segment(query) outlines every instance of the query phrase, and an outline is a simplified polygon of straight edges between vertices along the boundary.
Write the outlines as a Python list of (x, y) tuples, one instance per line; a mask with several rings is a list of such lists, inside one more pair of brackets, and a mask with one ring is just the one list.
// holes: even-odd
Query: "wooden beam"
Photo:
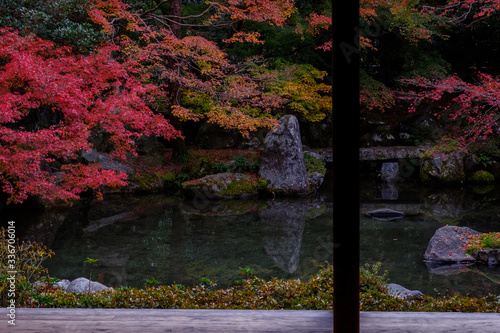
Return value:
[(350, 333), (359, 332), (359, 186), (359, 40), (358, 32), (359, 18), (359, 1), (333, 1), (332, 11), (333, 39), (333, 163), (333, 207), (334, 273), (334, 331)]

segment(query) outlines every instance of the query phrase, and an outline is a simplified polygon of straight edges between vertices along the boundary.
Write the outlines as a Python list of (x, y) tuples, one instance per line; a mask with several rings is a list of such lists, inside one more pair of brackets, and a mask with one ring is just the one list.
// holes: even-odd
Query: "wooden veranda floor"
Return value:
[[(166, 310), (144, 309), (16, 309), (16, 326), (8, 325), (7, 309), (3, 308), (0, 312), (0, 332), (32, 332), (49, 333), (109, 332), (132, 333), (177, 332), (316, 332), (333, 332), (333, 311), (304, 311), (274, 310), (270, 311), (250, 310)], [(423, 313), (401, 312), (360, 312), (360, 333), (412, 333), (416, 332), (429, 333), (451, 332), (476, 333), (500, 333), (500, 314), (466, 313)]]
[(333, 311), (292, 311), (268, 310), (264, 311), (254, 310), (175, 310), (153, 309), (26, 309), (20, 308), (16, 310), (16, 326), (8, 325), (7, 309), (3, 308), (0, 312), (0, 332), (61, 333), (97, 332), (144, 333), (169, 332), (215, 332), (219, 333), (230, 332), (333, 332)]

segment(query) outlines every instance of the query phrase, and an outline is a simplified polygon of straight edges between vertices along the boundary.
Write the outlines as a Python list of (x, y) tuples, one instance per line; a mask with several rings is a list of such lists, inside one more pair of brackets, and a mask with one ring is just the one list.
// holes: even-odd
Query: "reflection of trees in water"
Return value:
[(168, 269), (168, 259), (170, 255), (170, 239), (172, 231), (172, 224), (173, 226), (172, 218), (168, 217), (164, 217), (158, 221), (158, 228), (145, 237), (143, 241), (145, 248), (147, 251), (147, 263), (153, 267), (156, 267), (162, 269)]
[[(177, 204), (162, 204), (165, 199), (162, 195), (157, 202), (148, 197), (148, 203), (134, 199), (122, 198), (75, 207), (60, 213), (37, 212), (35, 221), (22, 231), (28, 238), (32, 236), (49, 241), (54, 240), (56, 255), (47, 266), (52, 275), (62, 279), (84, 276), (83, 263), (86, 257), (99, 259), (99, 266), (96, 270), (106, 285), (117, 287), (121, 285), (143, 287), (146, 279), (154, 278), (161, 283), (167, 284), (178, 283), (189, 285), (196, 283), (204, 276), (216, 280), (219, 286), (229, 286), (240, 277), (240, 267), (252, 267), (256, 276), (267, 279), (274, 277), (288, 278), (292, 272), (294, 277), (306, 278), (319, 270), (321, 262), (332, 255), (324, 247), (332, 248), (330, 230), (326, 228), (324, 214), (327, 209), (323, 200), (301, 199), (258, 200), (210, 201), (205, 209), (186, 212)], [(36, 230), (42, 230), (44, 235), (37, 234)], [(306, 222), (309, 230), (304, 234)]]
[[(476, 265), (467, 267), (458, 265), (431, 267), (423, 262), (423, 254), (436, 230), (445, 224), (465, 226), (481, 232), (500, 231), (499, 213), (500, 197), (500, 187), (485, 193), (479, 193), (467, 185), (452, 187), (435, 187), (397, 183), (399, 194), (398, 200), (381, 200), (380, 194), (373, 190), (377, 188), (377, 183), (362, 182), (360, 221), (360, 246), (361, 263), (375, 261), (383, 261), (383, 270), (388, 269), (391, 282), (400, 284), (410, 289), (416, 289), (430, 295), (435, 295), (438, 291), (444, 296), (448, 291), (476, 295), (499, 290), (498, 273), (485, 266)], [(363, 212), (379, 208), (388, 208), (412, 214), (401, 219), (386, 222), (374, 220), (364, 216)]]

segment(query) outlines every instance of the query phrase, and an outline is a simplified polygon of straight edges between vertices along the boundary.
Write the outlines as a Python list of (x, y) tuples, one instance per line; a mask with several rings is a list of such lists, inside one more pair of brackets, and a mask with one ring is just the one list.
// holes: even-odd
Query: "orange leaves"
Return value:
[(219, 106), (211, 109), (206, 115), (207, 120), (208, 122), (217, 124), (222, 127), (228, 129), (236, 129), (244, 136), (248, 136), (250, 132), (254, 132), (259, 128), (272, 128), (278, 125), (278, 121), (276, 119), (269, 117), (256, 118), (251, 115), (244, 112), (245, 108), (236, 108), (229, 106)]
[(329, 29), (332, 23), (332, 18), (324, 15), (320, 15), (315, 13), (311, 13), (307, 20), (309, 24), (308, 31), (314, 35), (318, 33), (320, 29)]
[(266, 43), (258, 38), (261, 36), (259, 32), (253, 32), (249, 33), (243, 32), (236, 32), (231, 38), (223, 40), (226, 43), (245, 42), (249, 43), (258, 44), (262, 44)]
[(179, 119), (183, 121), (189, 120), (196, 121), (200, 120), (203, 116), (199, 114), (195, 114), (192, 110), (186, 108), (179, 105), (175, 105), (173, 106), (172, 107), (172, 114)]
[(91, 20), (96, 24), (101, 26), (104, 32), (111, 36), (115, 34), (116, 30), (114, 25), (116, 21), (126, 21), (126, 29), (129, 31), (139, 31), (143, 29), (137, 17), (127, 10), (130, 6), (118, 0), (111, 0), (107, 1), (97, 0), (90, 0), (88, 13)]

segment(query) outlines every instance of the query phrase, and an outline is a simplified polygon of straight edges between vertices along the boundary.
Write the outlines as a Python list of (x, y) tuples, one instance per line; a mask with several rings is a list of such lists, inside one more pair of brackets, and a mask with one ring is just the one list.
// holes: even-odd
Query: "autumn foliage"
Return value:
[[(108, 38), (108, 42), (80, 55), (76, 52), (93, 48), (90, 44), (76, 51), (39, 38), (27, 31), (19, 32), (6, 27), (0, 30), (0, 180), (3, 192), (9, 194), (9, 202), (21, 202), (32, 195), (48, 201), (77, 199), (82, 192), (92, 190), (100, 197), (103, 186), (124, 186), (127, 182), (127, 175), (113, 170), (104, 170), (100, 164), (83, 161), (82, 152), (98, 149), (92, 145), (93, 138), (105, 136), (111, 147), (111, 156), (122, 162), (136, 155), (136, 140), (143, 136), (163, 137), (167, 140), (184, 138), (181, 131), (183, 122), (202, 121), (216, 124), (223, 128), (237, 130), (244, 136), (259, 129), (276, 127), (279, 116), (284, 113), (295, 113), (307, 121), (320, 121), (331, 111), (330, 85), (325, 83), (326, 73), (306, 64), (296, 64), (255, 56), (233, 60), (224, 49), (242, 43), (263, 45), (266, 37), (250, 25), (243, 28), (243, 22), (252, 22), (275, 27), (285, 27), (289, 18), (297, 11), (292, 0), (262, 0), (248, 1), (236, 0), (210, 1), (197, 7), (201, 12), (183, 17), (173, 9), (183, 6), (180, 0), (149, 3), (141, 10), (119, 0), (92, 0), (78, 5), (87, 11), (87, 18), (79, 18)], [(309, 35), (315, 35), (330, 28), (331, 22), (327, 16), (312, 13), (307, 20)], [(199, 30), (205, 28), (222, 33), (205, 34)], [(327, 51), (332, 45), (327, 43), (318, 46)]]
[(78, 194), (89, 189), (97, 190), (102, 186), (117, 186), (125, 184), (126, 174), (110, 170), (103, 170), (99, 164), (78, 164), (81, 151), (93, 149), (88, 139), (100, 131), (107, 133), (114, 146), (113, 156), (122, 159), (135, 154), (134, 139), (144, 135), (156, 135), (170, 139), (181, 135), (160, 115), (155, 115), (147, 105), (147, 101), (154, 99), (156, 88), (152, 85), (143, 85), (127, 72), (125, 68), (111, 57), (117, 46), (105, 46), (98, 49), (89, 57), (73, 55), (69, 48), (58, 48), (51, 42), (42, 40), (33, 36), (21, 37), (14, 30), (0, 29), (0, 179), (3, 191), (10, 195), (10, 201), (21, 202), (29, 195), (35, 195), (47, 200), (68, 200), (78, 198)]
[(444, 108), (435, 111), (434, 116), (448, 118), (450, 126), (450, 130), (455, 138), (461, 141), (464, 146), (478, 139), (483, 139), (498, 133), (499, 126), (500, 100), (500, 81), (486, 74), (481, 73), (477, 73), (477, 83), (468, 83), (456, 76), (452, 76), (441, 80), (411, 79), (402, 80), (402, 82), (419, 89), (410, 91), (406, 98), (414, 101), (409, 111), (414, 111), (417, 106), (424, 102), (443, 100), (446, 96), (449, 101)]

